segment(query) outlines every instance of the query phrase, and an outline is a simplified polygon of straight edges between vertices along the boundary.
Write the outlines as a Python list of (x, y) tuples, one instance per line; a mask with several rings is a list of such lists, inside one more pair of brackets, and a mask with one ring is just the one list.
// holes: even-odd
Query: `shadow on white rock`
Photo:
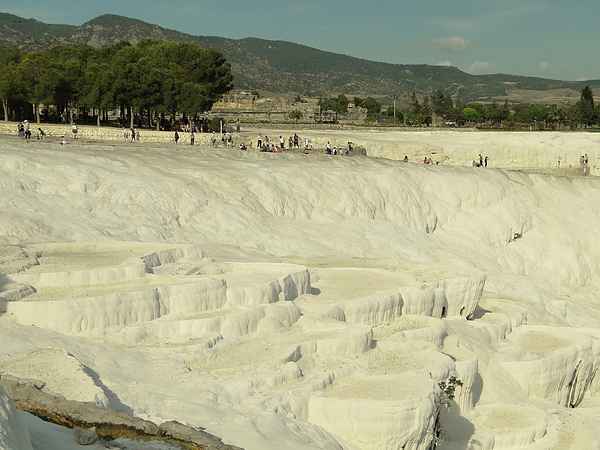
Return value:
[(33, 450), (30, 437), (29, 432), (26, 426), (22, 421), (12, 401), (2, 386), (0, 384), (0, 448), (10, 450)]

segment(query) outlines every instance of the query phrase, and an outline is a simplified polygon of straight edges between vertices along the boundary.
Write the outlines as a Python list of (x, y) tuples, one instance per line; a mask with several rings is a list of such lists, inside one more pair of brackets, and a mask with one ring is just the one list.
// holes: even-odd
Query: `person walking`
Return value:
[(31, 133), (30, 125), (28, 121), (26, 119), (24, 127), (24, 137), (28, 143), (30, 141)]

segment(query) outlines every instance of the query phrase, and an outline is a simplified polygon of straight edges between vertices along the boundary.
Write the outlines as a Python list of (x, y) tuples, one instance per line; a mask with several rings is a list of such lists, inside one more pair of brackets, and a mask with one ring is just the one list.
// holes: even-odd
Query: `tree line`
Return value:
[[(406, 126), (428, 126), (432, 124), (435, 116), (444, 124), (452, 126), (465, 126), (476, 125), (480, 127), (513, 129), (517, 128), (556, 129), (567, 126), (572, 129), (597, 127), (600, 120), (600, 107), (594, 104), (593, 93), (590, 86), (585, 86), (581, 92), (580, 100), (571, 106), (555, 105), (541, 105), (522, 103), (511, 105), (506, 101), (502, 104), (496, 102), (483, 104), (475, 102), (465, 103), (438, 90), (431, 96), (418, 97), (414, 92), (410, 97), (396, 101), (384, 111), (381, 103), (372, 97), (362, 98), (354, 97), (355, 106), (366, 108), (368, 112), (367, 122), (383, 121), (401, 123)], [(320, 110), (330, 110), (342, 115), (347, 112), (350, 101), (343, 93), (336, 97), (319, 99)]]
[(143, 117), (148, 124), (158, 126), (160, 119), (181, 114), (193, 117), (212, 108), (213, 104), (232, 89), (233, 77), (230, 64), (221, 53), (214, 49), (205, 49), (195, 44), (145, 39), (136, 45), (123, 41), (111, 46), (96, 48), (86, 44), (78, 44), (71, 46), (57, 46), (34, 52), (27, 52), (11, 47), (0, 47), (0, 98), (5, 121), (12, 120), (34, 119), (39, 123), (42, 115), (72, 121), (76, 115), (82, 115), (85, 121), (94, 116), (99, 126), (101, 119), (108, 120), (108, 111), (119, 109), (122, 123), (133, 127), (135, 117)]
[[(570, 106), (558, 105), (542, 105), (521, 103), (510, 106), (506, 100), (503, 105), (495, 102), (489, 104), (475, 103), (465, 104), (458, 99), (454, 100), (448, 95), (438, 91), (428, 100), (423, 100), (421, 109), (430, 110), (422, 114), (425, 120), (431, 120), (428, 113), (435, 114), (444, 121), (459, 125), (475, 125), (484, 127), (503, 128), (521, 128), (526, 127), (540, 129), (556, 129), (562, 126), (567, 126), (572, 129), (593, 127), (598, 125), (598, 121), (600, 117), (600, 108), (594, 105), (593, 92), (589, 85), (582, 89), (579, 101)], [(414, 98), (409, 118), (415, 119), (414, 109), (418, 109), (418, 101)]]

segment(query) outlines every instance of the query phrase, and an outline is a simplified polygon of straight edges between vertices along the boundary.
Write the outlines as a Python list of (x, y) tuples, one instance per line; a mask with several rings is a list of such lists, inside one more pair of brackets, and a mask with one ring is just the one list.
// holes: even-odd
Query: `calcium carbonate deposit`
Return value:
[[(87, 417), (103, 417), (102, 411), (124, 415), (152, 427), (173, 421), (221, 438), (223, 448), (319, 450), (463, 448), (494, 449), (567, 449), (600, 448), (600, 236), (599, 136), (592, 133), (521, 133), (426, 131), (407, 132), (294, 130), (313, 145), (313, 153), (275, 153), (172, 144), (166, 135), (147, 133), (147, 144), (98, 139), (80, 126), (80, 138), (62, 146), (57, 135), (27, 143), (11, 135), (0, 140), (0, 450), (67, 450), (80, 448), (71, 430), (48, 423), (15, 408), (11, 393), (24, 384), (60, 405), (83, 405)], [(352, 141), (370, 156), (336, 156), (323, 153), (327, 140), (339, 148)], [(236, 137), (241, 142), (282, 131), (261, 129)], [(117, 442), (98, 440), (87, 449), (117, 448)], [(480, 155), (488, 157), (488, 167), (473, 167)], [(587, 154), (589, 177), (579, 162)]]

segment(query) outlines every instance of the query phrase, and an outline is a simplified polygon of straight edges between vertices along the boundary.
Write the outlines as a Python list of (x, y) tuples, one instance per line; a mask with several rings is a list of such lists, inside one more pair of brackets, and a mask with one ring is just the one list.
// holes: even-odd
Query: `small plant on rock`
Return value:
[(455, 396), (455, 391), (458, 386), (463, 387), (463, 382), (455, 376), (451, 376), (448, 380), (443, 381), (437, 384), (441, 390), (439, 397), (439, 401), (440, 405), (445, 405), (450, 410), (452, 400), (454, 400)]
[(438, 394), (438, 406), (434, 428), (433, 442), (431, 444), (430, 449), (435, 449), (439, 446), (450, 441), (450, 438), (444, 429), (443, 425), (440, 420), (440, 408), (443, 404), (448, 410), (451, 408), (451, 404), (455, 397), (455, 391), (458, 386), (463, 387), (463, 382), (454, 375), (438, 384), (440, 391)]

